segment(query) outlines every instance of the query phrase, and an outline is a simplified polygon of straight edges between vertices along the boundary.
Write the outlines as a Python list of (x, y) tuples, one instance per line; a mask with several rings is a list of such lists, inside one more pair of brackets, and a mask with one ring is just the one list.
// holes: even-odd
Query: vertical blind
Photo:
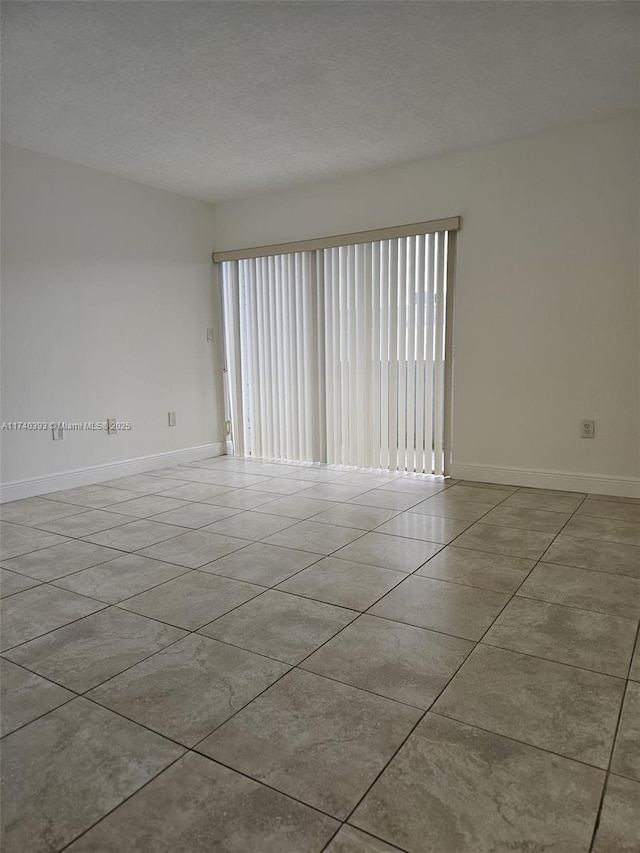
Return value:
[(221, 263), (228, 405), (234, 453), (260, 458), (320, 462), (351, 466), (443, 474), (445, 463), (445, 355), (448, 266), (450, 233), (441, 232), (327, 248), (228, 261)]

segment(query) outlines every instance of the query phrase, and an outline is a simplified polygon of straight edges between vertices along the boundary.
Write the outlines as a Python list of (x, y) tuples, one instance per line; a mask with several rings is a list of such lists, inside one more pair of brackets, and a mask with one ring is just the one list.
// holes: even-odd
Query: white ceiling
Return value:
[(3, 138), (8, 142), (157, 186), (213, 201), (522, 136), (553, 127), (636, 108), (638, 99), (638, 3), (618, 2), (328, 2), (129, 2), (3, 2)]

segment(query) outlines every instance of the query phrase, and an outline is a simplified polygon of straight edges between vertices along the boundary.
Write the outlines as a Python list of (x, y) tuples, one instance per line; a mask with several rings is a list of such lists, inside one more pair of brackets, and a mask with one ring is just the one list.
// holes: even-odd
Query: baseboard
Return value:
[(213, 456), (225, 455), (225, 442), (218, 442), (212, 444), (155, 454), (148, 456), (125, 460), (6, 483), (0, 485), (0, 503), (7, 502), (58, 491), (74, 487), (91, 484), (134, 474), (146, 472), (176, 464), (182, 464)]
[(459, 465), (453, 464), (449, 473), (452, 478), (472, 481), (570, 491), (626, 497), (640, 497), (640, 478), (597, 475), (573, 472), (532, 469), (524, 469), (483, 465)]

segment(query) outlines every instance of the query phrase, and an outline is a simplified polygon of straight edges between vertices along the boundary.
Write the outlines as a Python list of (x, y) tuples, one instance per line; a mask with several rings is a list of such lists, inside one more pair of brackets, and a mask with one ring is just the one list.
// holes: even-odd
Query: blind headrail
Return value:
[(243, 249), (214, 252), (212, 257), (214, 263), (317, 250), (346, 246), (447, 231), (457, 231), (461, 229), (461, 216), (427, 221), (398, 226), (304, 240)]

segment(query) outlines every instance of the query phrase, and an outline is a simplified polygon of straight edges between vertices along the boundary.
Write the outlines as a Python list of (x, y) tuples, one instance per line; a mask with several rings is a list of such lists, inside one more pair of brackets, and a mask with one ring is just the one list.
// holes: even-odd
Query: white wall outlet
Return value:
[(107, 433), (110, 435), (115, 435), (117, 431), (116, 428), (116, 418), (107, 418)]
[(580, 421), (580, 434), (581, 438), (591, 439), (595, 437), (595, 420), (590, 419), (586, 419)]
[(64, 438), (63, 429), (60, 427), (53, 427), (52, 430), (52, 438), (54, 441), (57, 440), (61, 440)]
[(176, 425), (176, 413), (174, 412), (168, 412), (168, 426), (171, 427), (175, 427)]
[(208, 328), (207, 331), (207, 335), (206, 339), (208, 343), (212, 343), (214, 340), (214, 331), (212, 328)]

